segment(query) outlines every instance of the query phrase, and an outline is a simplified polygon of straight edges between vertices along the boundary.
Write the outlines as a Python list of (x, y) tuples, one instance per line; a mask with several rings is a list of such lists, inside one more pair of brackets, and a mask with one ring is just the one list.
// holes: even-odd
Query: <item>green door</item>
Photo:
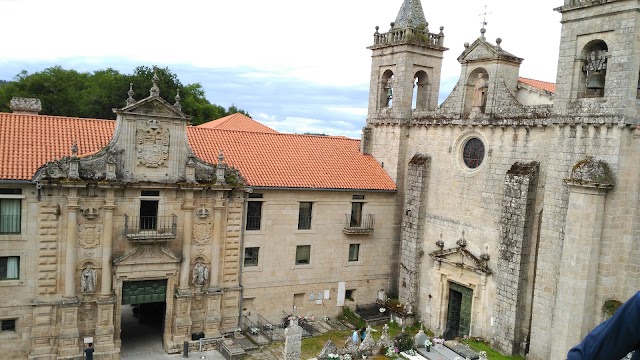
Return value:
[(132, 281), (123, 283), (122, 302), (123, 305), (132, 304), (158, 303), (166, 301), (166, 296), (167, 280), (148, 280), (144, 281)]
[(468, 335), (470, 330), (473, 290), (455, 283), (449, 282), (449, 302), (448, 306), (446, 327), (444, 336), (447, 340)]

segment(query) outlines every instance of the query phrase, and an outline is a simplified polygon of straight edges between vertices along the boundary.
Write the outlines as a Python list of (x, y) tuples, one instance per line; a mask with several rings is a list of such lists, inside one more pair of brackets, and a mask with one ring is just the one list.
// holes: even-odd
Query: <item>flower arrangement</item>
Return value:
[(427, 338), (424, 343), (424, 347), (428, 348), (432, 346), (434, 344)]
[(328, 359), (343, 360), (352, 360), (352, 358), (350, 354), (346, 354), (342, 355), (330, 353), (329, 355), (328, 353)]
[(479, 358), (482, 359), (488, 359), (487, 356), (487, 355), (486, 351), (480, 351), (479, 354)]
[(415, 350), (411, 349), (410, 349), (406, 351), (406, 354), (412, 356), (416, 356), (417, 354)]
[(390, 358), (393, 357), (396, 353), (396, 348), (392, 347), (394, 346), (389, 346), (386, 350), (385, 355)]
[(445, 341), (443, 338), (437, 338), (437, 337), (433, 339), (433, 343), (436, 345), (443, 345)]

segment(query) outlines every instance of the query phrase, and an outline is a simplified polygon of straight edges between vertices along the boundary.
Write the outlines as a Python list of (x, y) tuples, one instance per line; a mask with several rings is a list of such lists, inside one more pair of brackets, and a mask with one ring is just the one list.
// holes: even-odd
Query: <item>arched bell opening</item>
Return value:
[(391, 108), (393, 104), (393, 85), (394, 73), (390, 70), (386, 70), (382, 75), (380, 80), (379, 99), (378, 108)]
[(580, 76), (580, 83), (583, 87), (577, 96), (586, 98), (599, 97), (604, 96), (606, 82), (608, 51), (608, 46), (603, 40), (593, 40), (586, 44), (582, 51), (581, 56), (584, 64)]
[(417, 110), (425, 110), (431, 108), (429, 101), (430, 96), (430, 87), (427, 73), (421, 70), (414, 75), (413, 86), (412, 105), (412, 109)]

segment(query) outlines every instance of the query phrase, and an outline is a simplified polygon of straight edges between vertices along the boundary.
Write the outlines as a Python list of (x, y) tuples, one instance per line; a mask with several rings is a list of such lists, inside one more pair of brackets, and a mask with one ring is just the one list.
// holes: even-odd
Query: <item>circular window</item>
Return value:
[(463, 149), (463, 160), (465, 164), (468, 168), (473, 169), (478, 168), (481, 164), (484, 158), (485, 152), (485, 148), (483, 143), (480, 139), (476, 138), (472, 138), (466, 142)]

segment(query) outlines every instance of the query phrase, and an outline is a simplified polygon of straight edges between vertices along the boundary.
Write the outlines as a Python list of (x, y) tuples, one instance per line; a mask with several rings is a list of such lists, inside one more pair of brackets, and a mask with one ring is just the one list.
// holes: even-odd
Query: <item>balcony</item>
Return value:
[(125, 215), (125, 235), (130, 241), (140, 243), (153, 243), (170, 241), (177, 237), (177, 215), (165, 216), (152, 216), (134, 217)]
[(360, 217), (355, 217), (350, 214), (345, 214), (345, 226), (343, 229), (343, 233), (350, 235), (372, 234), (374, 231), (374, 215), (372, 214), (363, 215)]

